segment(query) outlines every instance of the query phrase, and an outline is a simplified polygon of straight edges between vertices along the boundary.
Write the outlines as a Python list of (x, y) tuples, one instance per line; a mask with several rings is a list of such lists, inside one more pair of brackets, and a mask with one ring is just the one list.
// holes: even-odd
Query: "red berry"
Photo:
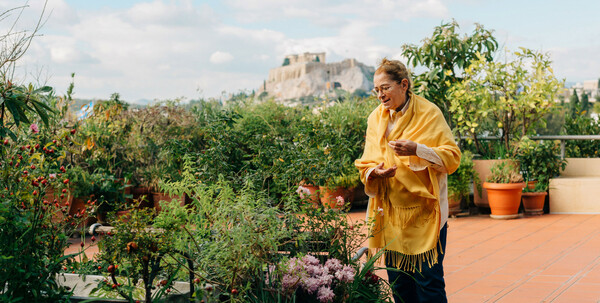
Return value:
[(199, 278), (195, 278), (194, 281), (194, 283), (199, 284), (200, 283), (200, 279)]
[(231, 291), (231, 292), (233, 295), (237, 295), (239, 293), (237, 289), (233, 288)]
[(91, 239), (92, 243), (93, 242), (96, 240), (95, 236), (92, 236)]
[(71, 134), (75, 134), (76, 133), (76, 129), (72, 129), (70, 132)]
[(35, 149), (39, 149), (40, 147), (39, 143), (38, 145), (37, 143), (35, 146)]
[(57, 142), (55, 139), (51, 141), (54, 143), (55, 145)]
[(100, 266), (98, 266), (98, 270), (102, 270), (102, 267)]
[(31, 167), (32, 170), (36, 168), (36, 166), (32, 164)]
[(113, 289), (117, 288), (117, 284), (113, 284), (112, 287)]
[(113, 265), (109, 265), (107, 269), (107, 270), (109, 273), (113, 273), (115, 270), (115, 266)]
[(66, 193), (68, 191), (66, 189), (62, 189), (62, 193)]
[(4, 141), (4, 145), (8, 145), (9, 142), (8, 139), (5, 139)]
[(39, 183), (37, 181), (33, 180), (32, 181), (32, 186), (38, 187), (39, 185)]
[(25, 170), (24, 169), (23, 174), (27, 175), (29, 173), (27, 172), (29, 171)]
[(38, 191), (36, 190), (34, 190), (33, 193), (34, 196), (37, 196), (38, 195)]
[(68, 184), (69, 183), (69, 179), (67, 179), (63, 180), (64, 185), (65, 184)]
[(83, 247), (84, 247), (84, 242), (80, 242), (80, 246)]

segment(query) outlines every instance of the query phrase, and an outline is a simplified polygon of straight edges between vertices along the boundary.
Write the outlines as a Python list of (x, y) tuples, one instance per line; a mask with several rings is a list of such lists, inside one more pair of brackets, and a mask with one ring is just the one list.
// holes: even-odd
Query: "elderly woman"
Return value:
[(372, 256), (381, 249), (385, 249), (385, 261), (396, 302), (422, 302), (447, 302), (442, 262), (445, 248), (448, 212), (447, 187), (447, 174), (454, 172), (459, 165), (461, 153), (455, 142), (450, 129), (438, 107), (411, 91), (411, 82), (407, 68), (400, 61), (383, 59), (374, 76), (374, 92), (382, 103), (369, 115), (364, 154), (355, 163), (360, 172), (361, 179), (370, 198), (366, 217), (370, 224), (369, 252)]

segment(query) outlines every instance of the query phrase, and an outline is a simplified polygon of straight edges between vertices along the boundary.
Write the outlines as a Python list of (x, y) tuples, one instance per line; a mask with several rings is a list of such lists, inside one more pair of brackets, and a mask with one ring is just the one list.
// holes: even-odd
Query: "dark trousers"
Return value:
[[(402, 302), (407, 303), (419, 303), (428, 302), (443, 303), (447, 302), (443, 268), (443, 261), (444, 255), (440, 251), (440, 247), (438, 247), (438, 262), (431, 269), (426, 262), (422, 265), (421, 272), (412, 273), (387, 270), (389, 281), (393, 291), (394, 301), (398, 303)], [(447, 229), (447, 223), (440, 231), (440, 245), (443, 252), (445, 252)], [(387, 267), (393, 267), (392, 264), (385, 263)]]

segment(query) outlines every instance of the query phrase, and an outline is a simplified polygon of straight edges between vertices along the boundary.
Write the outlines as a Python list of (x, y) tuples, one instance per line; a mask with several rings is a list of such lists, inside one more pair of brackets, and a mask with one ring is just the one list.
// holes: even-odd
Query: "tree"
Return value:
[(579, 106), (580, 101), (575, 88), (574, 87), (573, 92), (569, 99), (569, 105), (570, 111), (569, 111), (571, 115), (575, 115), (577, 112)]
[(450, 110), (450, 101), (447, 96), (449, 88), (454, 84), (461, 81), (464, 76), (464, 70), (470, 66), (472, 61), (480, 57), (488, 61), (493, 61), (493, 54), (499, 46), (491, 30), (486, 30), (481, 24), (475, 24), (476, 28), (471, 35), (460, 36), (458, 32), (459, 24), (453, 19), (452, 22), (441, 25), (435, 28), (432, 36), (423, 40), (422, 46), (408, 45), (402, 45), (403, 53), (408, 59), (408, 64), (414, 67), (423, 66), (429, 70), (413, 77), (414, 90), (430, 101), (435, 103), (442, 111), (451, 128), (457, 123), (452, 117)]
[(581, 113), (584, 114), (588, 115), (589, 113), (590, 107), (589, 98), (588, 94), (584, 91), (582, 94), (581, 105)]
[(451, 105), (450, 110), (455, 116), (457, 123), (456, 127), (458, 132), (468, 134), (475, 143), (478, 152), (481, 152), (477, 136), (482, 133), (481, 125), (490, 117), (495, 124), (497, 132), (502, 138), (506, 150), (510, 150), (511, 139), (532, 134), (536, 127), (545, 123), (543, 116), (552, 111), (558, 91), (562, 88), (563, 83), (554, 76), (549, 55), (522, 48), (514, 54), (515, 59), (505, 63), (491, 62), (480, 56), (472, 65), (465, 70), (465, 78), (450, 88), (449, 97)]
[(47, 2), (45, 3), (43, 10), (33, 30), (16, 30), (17, 24), (21, 15), (23, 10), (28, 7), (27, 5), (10, 9), (0, 13), (0, 22), (10, 20), (11, 14), (16, 13), (16, 18), (5, 28), (8, 28), (7, 32), (0, 35), (0, 137), (4, 137), (9, 136), (16, 140), (15, 128), (18, 128), (22, 123), (30, 124), (31, 116), (39, 116), (44, 124), (48, 124), (49, 114), (54, 111), (49, 107), (45, 101), (52, 96), (52, 88), (47, 86), (39, 88), (34, 88), (32, 84), (26, 85), (18, 85), (13, 79), (16, 62), (25, 54), (29, 47), (33, 38), (36, 36), (43, 23), (42, 22)]

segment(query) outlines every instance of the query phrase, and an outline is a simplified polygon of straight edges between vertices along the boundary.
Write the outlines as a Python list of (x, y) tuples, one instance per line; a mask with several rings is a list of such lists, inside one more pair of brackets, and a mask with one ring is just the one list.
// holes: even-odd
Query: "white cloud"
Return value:
[(211, 55), (209, 60), (210, 60), (211, 63), (216, 64), (226, 63), (232, 61), (234, 58), (234, 56), (227, 52), (216, 51)]

